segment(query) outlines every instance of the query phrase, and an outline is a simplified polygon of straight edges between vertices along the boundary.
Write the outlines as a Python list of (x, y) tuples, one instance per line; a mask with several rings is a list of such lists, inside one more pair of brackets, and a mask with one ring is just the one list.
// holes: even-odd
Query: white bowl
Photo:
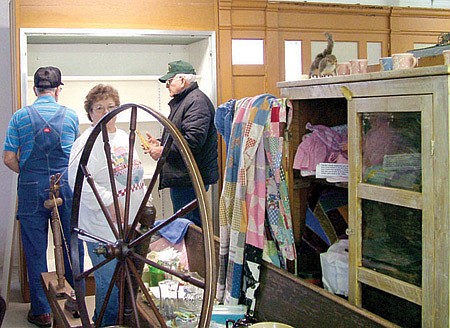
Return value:
[(286, 324), (275, 322), (259, 322), (261, 323), (256, 323), (251, 325), (251, 328), (295, 328), (291, 326)]

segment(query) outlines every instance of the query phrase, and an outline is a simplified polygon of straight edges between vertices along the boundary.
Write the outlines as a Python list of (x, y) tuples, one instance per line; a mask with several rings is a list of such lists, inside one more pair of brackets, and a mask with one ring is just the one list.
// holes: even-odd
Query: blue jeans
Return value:
[[(93, 320), (96, 321), (100, 313), (103, 304), (116, 267), (117, 262), (116, 258), (94, 272), (95, 284), (96, 284), (95, 299), (95, 310)], [(115, 325), (117, 322), (119, 305), (118, 287), (114, 286), (109, 299), (102, 321), (101, 326), (106, 326)], [(104, 256), (94, 253), (94, 249), (100, 246), (100, 244), (96, 242), (86, 242), (90, 259), (91, 259), (92, 265), (94, 266), (102, 262), (105, 258)]]
[[(191, 187), (170, 187), (170, 194), (174, 213), (189, 203), (196, 198), (195, 190)], [(185, 218), (191, 221), (195, 224), (200, 227), (202, 226), (201, 221), (200, 215), (198, 207), (196, 209), (186, 214)], [(209, 185), (205, 186), (206, 190), (209, 190)]]

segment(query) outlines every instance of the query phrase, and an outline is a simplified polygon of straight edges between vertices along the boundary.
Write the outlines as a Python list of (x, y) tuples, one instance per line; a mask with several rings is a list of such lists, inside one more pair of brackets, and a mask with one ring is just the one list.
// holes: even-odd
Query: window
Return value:
[(378, 64), (379, 62), (379, 58), (382, 57), (382, 53), (381, 42), (367, 42), (367, 55), (368, 63), (369, 65)]
[[(333, 53), (336, 57), (339, 63), (347, 62), (351, 59), (358, 59), (358, 42), (336, 42), (335, 40), (334, 44)], [(311, 44), (311, 53), (312, 51), (311, 57), (313, 61), (317, 54), (322, 53), (327, 46), (327, 41), (312, 41)]]
[(302, 71), (302, 45), (301, 41), (285, 41), (285, 81), (293, 81), (301, 79)]
[(232, 39), (232, 65), (264, 65), (264, 40), (255, 39), (251, 40), (247, 39)]

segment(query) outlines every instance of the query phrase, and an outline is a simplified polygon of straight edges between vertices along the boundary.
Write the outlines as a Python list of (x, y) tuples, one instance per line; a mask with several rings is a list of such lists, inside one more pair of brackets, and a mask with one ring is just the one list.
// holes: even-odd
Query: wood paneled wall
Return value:
[[(323, 31), (331, 31), (336, 41), (345, 41), (358, 42), (359, 58), (367, 58), (367, 42), (382, 42), (382, 56), (413, 49), (413, 43), (436, 43), (439, 33), (449, 31), (450, 21), (450, 10), (418, 9), (352, 5), (270, 2), (266, 0), (190, 0), (186, 1), (174, 0), (135, 0), (131, 1), (113, 0), (61, 0), (54, 3), (35, 0), (15, 0), (17, 28), (25, 27), (58, 28), (122, 28), (168, 30), (205, 30), (217, 32), (217, 68), (218, 104), (223, 103), (232, 98), (239, 98), (266, 93), (280, 95), (276, 83), (283, 80), (285, 75), (284, 60), (284, 40), (301, 40), (303, 49), (302, 60), (305, 74), (311, 63), (311, 41), (323, 41)], [(251, 39), (263, 39), (265, 43), (265, 65), (232, 65), (231, 46), (232, 38)], [(17, 90), (20, 90), (19, 71), (17, 73)]]
[[(15, 0), (17, 28), (25, 27), (82, 28), (122, 28), (168, 30), (211, 30), (217, 32), (218, 103), (222, 103), (231, 98), (241, 98), (267, 92), (275, 95), (280, 94), (275, 83), (284, 79), (284, 40), (301, 40), (303, 48), (303, 67), (308, 68), (311, 61), (310, 41), (323, 41), (323, 31), (331, 31), (336, 41), (348, 41), (359, 42), (359, 58), (366, 58), (366, 42), (381, 42), (383, 55), (412, 49), (414, 43), (436, 43), (439, 33), (448, 31), (450, 24), (450, 10), (420, 9), (352, 5), (270, 2), (266, 0), (191, 0), (187, 1), (167, 0), (162, 2), (158, 0), (136, 0), (132, 1), (112, 0), (63, 0), (53, 3), (34, 0)], [(231, 42), (233, 38), (263, 39), (265, 43), (265, 65), (231, 66)]]
[[(231, 42), (228, 38), (263, 38), (265, 42), (265, 67), (236, 67), (220, 72), (221, 79), (229, 81), (229, 91), (222, 90), (222, 100), (225, 101), (231, 97), (239, 98), (265, 92), (279, 95), (276, 82), (283, 80), (285, 75), (284, 60), (284, 40), (302, 40), (302, 65), (306, 74), (311, 62), (311, 41), (323, 41), (323, 31), (331, 31), (335, 41), (358, 42), (358, 58), (367, 58), (367, 42), (378, 42), (382, 43), (382, 55), (384, 56), (413, 49), (415, 43), (436, 43), (439, 34), (447, 31), (450, 24), (450, 10), (418, 9), (352, 5), (297, 3), (279, 3), (262, 0), (236, 1), (220, 0), (219, 33), (222, 37), (219, 43), (219, 54), (229, 51)], [(221, 67), (231, 66), (231, 55), (220, 59)], [(253, 92), (260, 87), (260, 92)]]
[(217, 23), (217, 1), (211, 0), (189, 0), (188, 2), (173, 0), (160, 1), (156, 0), (133, 0), (129, 1), (113, 0), (79, 0), (75, 1), (67, 0), (62, 0), (55, 2), (44, 2), (36, 0), (17, 0), (19, 17), (17, 21), (20, 27), (77, 28), (122, 28), (145, 29), (174, 30), (215, 30)]

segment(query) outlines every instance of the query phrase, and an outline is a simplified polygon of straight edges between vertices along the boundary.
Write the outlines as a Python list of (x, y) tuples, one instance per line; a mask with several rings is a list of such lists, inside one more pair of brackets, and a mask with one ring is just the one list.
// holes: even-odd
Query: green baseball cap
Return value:
[(169, 79), (174, 77), (175, 75), (180, 74), (196, 74), (196, 72), (192, 65), (190, 63), (180, 60), (168, 63), (168, 73), (158, 79), (160, 82), (164, 83)]

